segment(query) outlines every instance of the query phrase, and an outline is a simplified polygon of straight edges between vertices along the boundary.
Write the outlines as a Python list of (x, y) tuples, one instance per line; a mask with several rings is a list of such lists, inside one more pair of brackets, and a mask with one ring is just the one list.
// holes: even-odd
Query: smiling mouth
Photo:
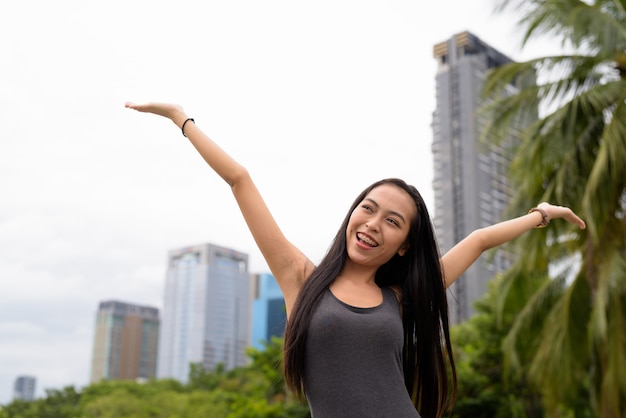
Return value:
[(371, 247), (377, 247), (379, 244), (374, 240), (365, 234), (358, 232), (356, 235), (357, 239), (361, 242)]

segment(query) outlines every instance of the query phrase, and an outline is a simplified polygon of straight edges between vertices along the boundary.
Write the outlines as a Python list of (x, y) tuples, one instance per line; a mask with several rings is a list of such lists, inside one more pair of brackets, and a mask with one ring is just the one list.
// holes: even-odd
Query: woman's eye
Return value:
[(395, 225), (396, 226), (400, 226), (399, 221), (398, 223), (395, 219), (391, 218), (388, 218), (387, 221)]
[(361, 207), (366, 210), (368, 211), (372, 211), (372, 207), (366, 204), (363, 204)]

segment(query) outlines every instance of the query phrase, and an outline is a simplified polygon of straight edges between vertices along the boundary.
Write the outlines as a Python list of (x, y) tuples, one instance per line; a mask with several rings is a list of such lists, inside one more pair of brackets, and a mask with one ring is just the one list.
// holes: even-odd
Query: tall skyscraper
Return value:
[(16, 400), (31, 401), (35, 399), (36, 378), (32, 376), (27, 376), (18, 376), (14, 383), (14, 388), (13, 399)]
[[(510, 59), (468, 32), (462, 32), (434, 46), (434, 56), (438, 64), (436, 79), (436, 109), (433, 115), (433, 140), (432, 147), (434, 166), (433, 186), (435, 201), (434, 224), (442, 253), (448, 250), (475, 229), (487, 226), (501, 220), (502, 215), (510, 200), (511, 193), (507, 179), (507, 172), (512, 156), (506, 145), (502, 146), (479, 144), (479, 138), (485, 123), (477, 112), (481, 103), (482, 88), (488, 71), (511, 61)], [(457, 323), (470, 317), (472, 313), (472, 303), (485, 293), (488, 281), (498, 272), (505, 270), (510, 265), (511, 257), (499, 250), (492, 259), (483, 255), (450, 289), (448, 294), (452, 322)]]
[(146, 379), (155, 377), (159, 328), (159, 312), (156, 308), (131, 304), (117, 301), (104, 301), (99, 303), (99, 308), (97, 313), (91, 373), (91, 382), (97, 382), (101, 380), (122, 380), (142, 378)]
[(284, 299), (280, 288), (273, 275), (267, 273), (253, 275), (253, 299), (252, 332), (252, 346), (258, 349), (264, 349), (263, 341), (270, 341), (272, 337), (282, 337), (284, 333), (286, 321), (286, 312)]
[(248, 255), (233, 250), (210, 244), (203, 244), (169, 251), (163, 311), (162, 329), (159, 347), (159, 356), (157, 374), (159, 378), (174, 378), (182, 382), (187, 382), (191, 363), (200, 364), (207, 370), (213, 370), (220, 362), (228, 370), (246, 363), (245, 349), (249, 344), (250, 332), (250, 277), (248, 273)]

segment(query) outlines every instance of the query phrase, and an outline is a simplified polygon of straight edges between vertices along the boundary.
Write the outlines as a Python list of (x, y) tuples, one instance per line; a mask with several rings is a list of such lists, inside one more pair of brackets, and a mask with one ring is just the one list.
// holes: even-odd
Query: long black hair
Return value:
[[(417, 209), (415, 218), (411, 220), (407, 241), (409, 245), (404, 256), (395, 255), (377, 270), (375, 280), (380, 287), (397, 286), (402, 289), (402, 317), (404, 333), (403, 361), (405, 384), (415, 406), (424, 418), (439, 418), (454, 401), (457, 387), (456, 374), (449, 333), (448, 309), (443, 275), (440, 263), (440, 256), (431, 221), (424, 202), (416, 188), (399, 179), (385, 179), (372, 184), (357, 197), (350, 209), (325, 256), (306, 281), (300, 291), (285, 329), (284, 364), (285, 382), (290, 389), (302, 399), (304, 394), (304, 369), (306, 334), (313, 314), (323, 293), (340, 273), (347, 259), (346, 229), (352, 213), (373, 188), (386, 184), (392, 184), (406, 191), (415, 202)], [(452, 391), (449, 390), (449, 376), (451, 376)]]

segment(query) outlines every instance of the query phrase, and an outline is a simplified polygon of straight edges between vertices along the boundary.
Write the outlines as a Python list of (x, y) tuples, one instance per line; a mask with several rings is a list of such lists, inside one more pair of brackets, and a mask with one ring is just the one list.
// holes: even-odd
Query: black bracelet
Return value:
[(183, 123), (181, 127), (181, 130), (184, 137), (186, 137), (184, 130), (186, 123), (190, 121), (194, 123), (195, 125), (195, 120), (192, 118), (187, 118)]

